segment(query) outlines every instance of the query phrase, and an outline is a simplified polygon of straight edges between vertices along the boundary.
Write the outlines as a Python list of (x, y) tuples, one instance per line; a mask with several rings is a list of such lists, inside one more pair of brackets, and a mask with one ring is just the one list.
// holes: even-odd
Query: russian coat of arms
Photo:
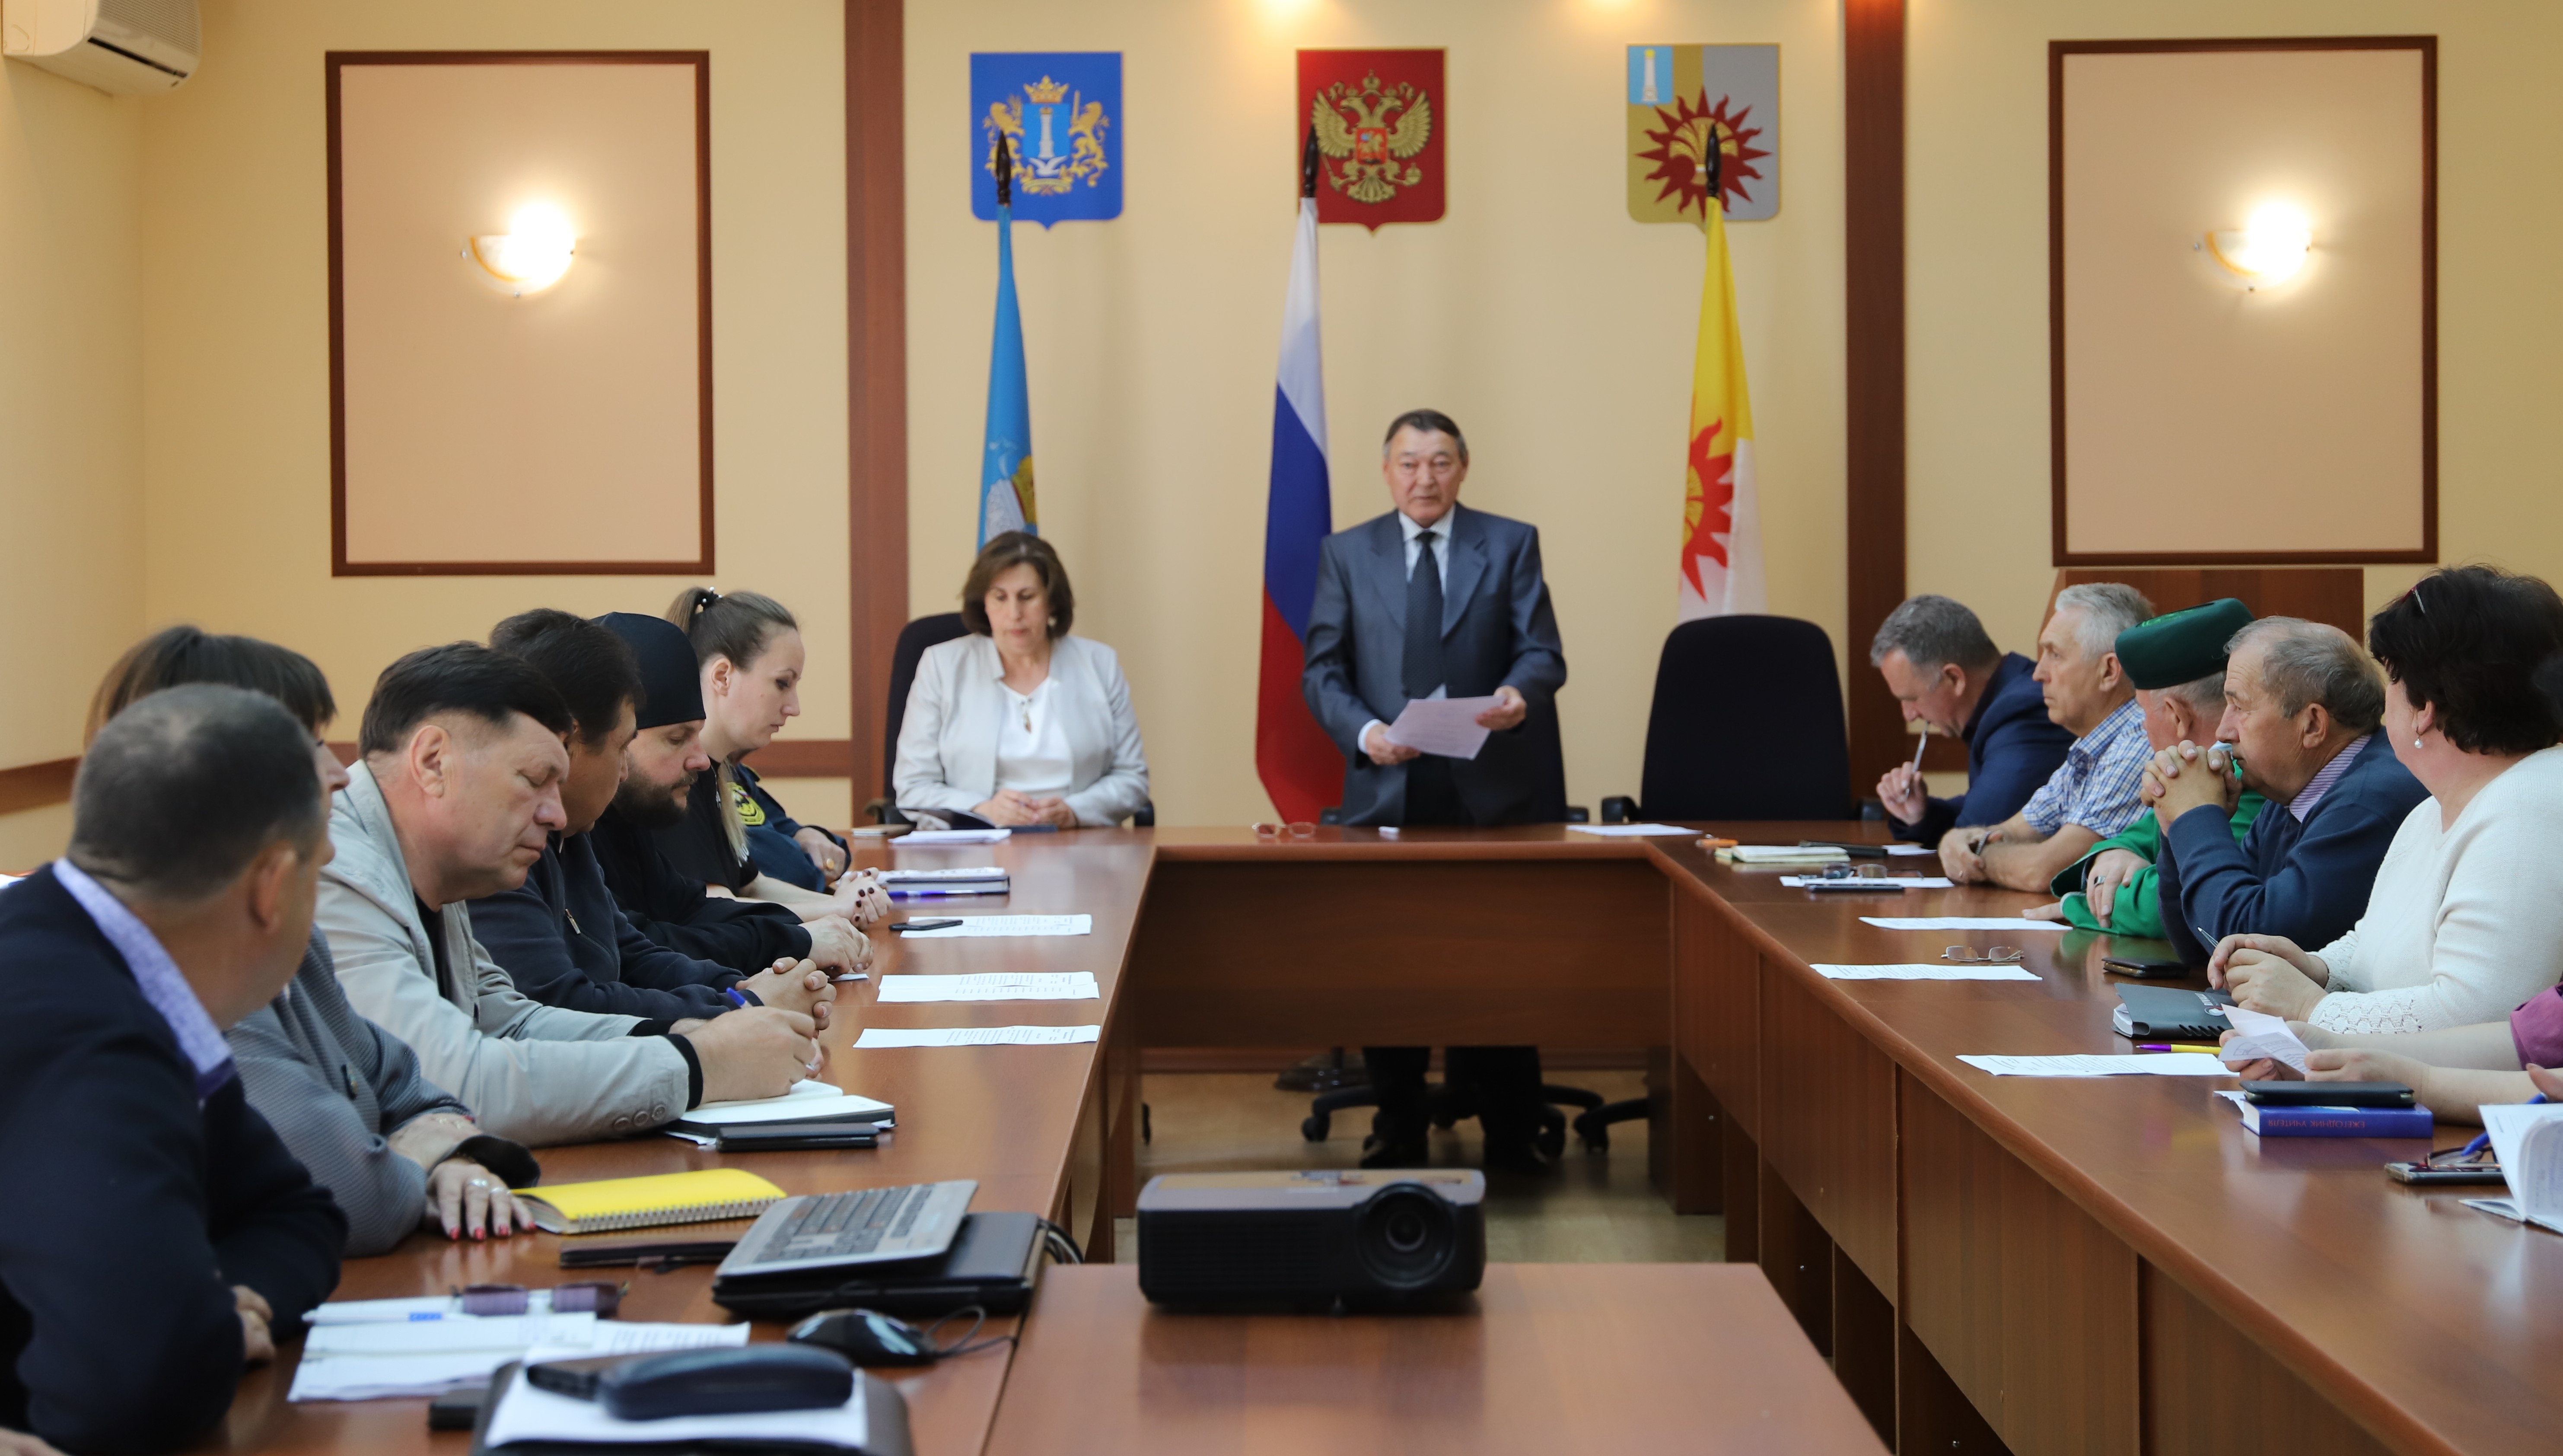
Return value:
[(1434, 121), (1431, 98), (1412, 83), (1385, 84), (1371, 71), (1357, 85), (1339, 81), (1319, 91), (1312, 102), (1310, 121), (1321, 153), (1332, 161), (1320, 169), (1329, 185), (1358, 203), (1379, 204), (1393, 199), (1401, 186), (1413, 186), (1423, 180), (1423, 170), (1412, 161), (1430, 142)]

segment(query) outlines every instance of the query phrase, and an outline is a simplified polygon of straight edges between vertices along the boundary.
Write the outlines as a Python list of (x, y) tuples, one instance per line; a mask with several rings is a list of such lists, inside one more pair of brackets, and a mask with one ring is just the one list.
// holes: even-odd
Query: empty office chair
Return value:
[[(903, 627), (894, 645), (888, 693), (885, 708), (885, 736), (883, 746), (883, 783), (887, 791), (893, 788), (897, 743), (907, 702), (921, 657), (927, 649), (966, 635), (968, 630), (960, 613), (945, 613), (916, 618)], [(887, 794), (866, 806), (877, 822), (890, 824), (910, 823)], [(1142, 805), (1132, 816), (1133, 826), (1152, 827), (1155, 819), (1152, 802)]]
[[(1671, 632), (1661, 654), (1646, 739), (1640, 798), (1613, 797), (1602, 801), (1604, 822), (1782, 819), (1842, 820), (1855, 818), (1842, 691), (1832, 644), (1824, 630), (1809, 622), (1770, 616), (1724, 616), (1683, 623)], [(1588, 1147), (1607, 1147), (1607, 1126), (1648, 1116), (1650, 1101), (1637, 1099), (1586, 1111), (1575, 1119), (1575, 1131)]]
[(1683, 623), (1670, 634), (1660, 656), (1637, 800), (1616, 797), (1603, 801), (1603, 821), (1736, 819), (1847, 819), (1855, 818), (1841, 683), (1830, 639), (1821, 628), (1803, 621), (1769, 616), (1726, 616)]

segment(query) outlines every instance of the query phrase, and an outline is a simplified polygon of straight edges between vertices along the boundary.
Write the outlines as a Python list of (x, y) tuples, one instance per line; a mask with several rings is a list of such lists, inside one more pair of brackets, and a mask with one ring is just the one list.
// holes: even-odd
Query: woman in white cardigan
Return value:
[(999, 825), (1066, 828), (1115, 825), (1149, 801), (1148, 771), (1129, 690), (1111, 647), (1070, 634), (1074, 613), (1073, 589), (1055, 548), (1037, 536), (1016, 530), (990, 539), (970, 571), (960, 605), (970, 635), (929, 648), (920, 660), (902, 720), (893, 775), (895, 803), (903, 812), (965, 813)]
[(2390, 673), (2385, 724), (2394, 753), (2431, 793), (2406, 819), (2380, 866), (2365, 914), (2349, 933), (2313, 954), (2278, 936), (2228, 936), (2209, 965), (2211, 984), (2229, 986), (2239, 1003), (2342, 1034), (2410, 1033), (2497, 1020), (2563, 976), (2563, 897), (2554, 893), (2550, 850), (2563, 806), (2563, 722), (2531, 677), (2563, 644), (2563, 599), (2543, 581), (2476, 566), (2437, 572), (2379, 613), (2370, 623), (2369, 647)]

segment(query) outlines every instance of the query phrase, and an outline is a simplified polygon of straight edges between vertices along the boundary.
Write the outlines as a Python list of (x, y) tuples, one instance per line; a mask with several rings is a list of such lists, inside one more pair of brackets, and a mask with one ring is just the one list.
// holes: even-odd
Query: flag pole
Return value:
[(1011, 199), (1011, 153), (1005, 133), (1001, 130), (997, 133), (994, 165), (997, 205), (1002, 210), (1010, 209)]
[(1307, 130), (1302, 152), (1300, 198), (1305, 199), (1316, 199), (1321, 156), (1313, 123)]

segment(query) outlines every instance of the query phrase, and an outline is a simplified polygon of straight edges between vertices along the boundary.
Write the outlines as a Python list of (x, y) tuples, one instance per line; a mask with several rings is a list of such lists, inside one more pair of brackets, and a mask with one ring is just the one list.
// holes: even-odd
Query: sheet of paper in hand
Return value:
[(1478, 715), (1497, 705), (1495, 696), (1410, 700), (1394, 722), (1385, 731), (1389, 742), (1425, 753), (1462, 759), (1475, 759), (1491, 731), (1476, 722)]
[(2234, 1005), (2225, 1008), (2225, 1015), (2238, 1034), (2221, 1048), (2220, 1057), (2229, 1066), (2237, 1066), (2265, 1058), (2277, 1061), (2301, 1075), (2307, 1071), (2307, 1048), (2281, 1017)]

